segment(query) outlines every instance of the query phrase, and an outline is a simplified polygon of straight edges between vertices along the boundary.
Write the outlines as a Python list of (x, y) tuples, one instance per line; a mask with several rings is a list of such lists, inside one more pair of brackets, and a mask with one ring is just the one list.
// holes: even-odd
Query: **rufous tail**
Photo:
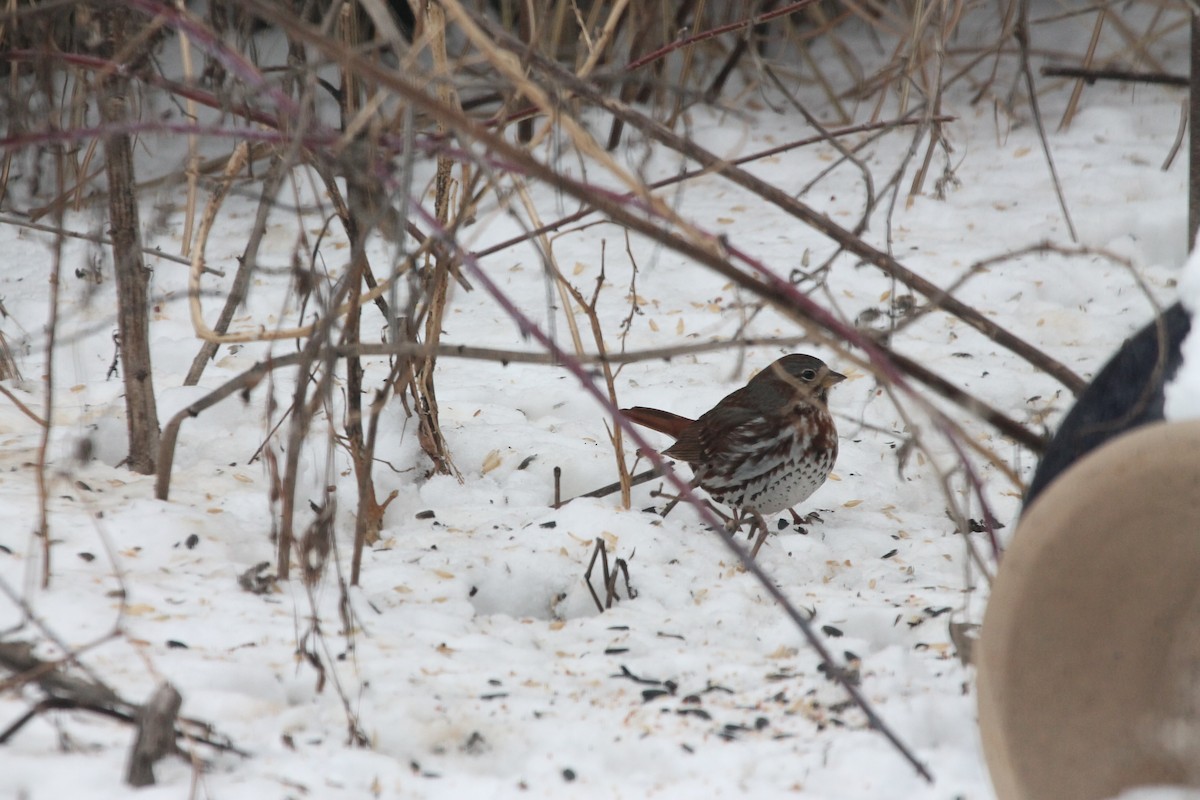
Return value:
[(678, 439), (685, 428), (693, 424), (694, 420), (665, 411), (644, 407), (634, 407), (626, 409), (621, 409), (621, 413), (628, 419), (635, 423)]

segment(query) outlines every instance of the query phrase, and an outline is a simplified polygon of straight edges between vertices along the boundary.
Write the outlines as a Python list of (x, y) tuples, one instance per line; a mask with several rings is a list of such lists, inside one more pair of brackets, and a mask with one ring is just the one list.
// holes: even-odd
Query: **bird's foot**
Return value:
[(793, 509), (788, 509), (791, 515), (795, 524), (800, 525), (824, 522), (818, 510), (814, 510), (805, 515), (801, 515)]
[(765, 541), (770, 531), (765, 520), (759, 512), (753, 512), (754, 523), (751, 527), (751, 535), (757, 528), (758, 534), (749, 556), (752, 560), (756, 558), (759, 550)]

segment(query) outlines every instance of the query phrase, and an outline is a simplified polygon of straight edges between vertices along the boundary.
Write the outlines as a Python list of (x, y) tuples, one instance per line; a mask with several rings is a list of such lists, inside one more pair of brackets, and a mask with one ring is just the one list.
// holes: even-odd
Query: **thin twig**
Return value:
[[(112, 245), (111, 238), (98, 234), (81, 232), (35, 222), (18, 217), (0, 214), (0, 224), (11, 225), (37, 231), (88, 241), (108, 247)], [(156, 247), (145, 246), (141, 249), (143, 254), (186, 266), (191, 265), (191, 259), (166, 252)], [(203, 272), (223, 278), (226, 274), (220, 270), (210, 268), (206, 266)]]
[[(1014, 34), (1019, 46), (1021, 72), (1025, 80), (1030, 106), (1044, 155), (1059, 204), (1072, 242), (1077, 243), (1078, 237), (1067, 206), (1065, 196), (1057, 172), (1042, 117), (1032, 68), (1030, 62), (1030, 47), (1028, 17), (1029, 0), (1016, 0), (1020, 7), (1019, 15)], [(1077, 396), (1083, 387), (1082, 382), (1079, 387), (1072, 390)]]
[[(830, 130), (825, 134), (804, 138), (766, 149), (732, 160), (727, 163), (737, 166), (757, 161), (795, 149), (824, 142), (830, 138), (848, 136), (866, 132), (887, 130), (896, 127), (923, 124), (923, 120), (896, 119), (850, 126)], [(552, 232), (599, 212), (597, 208), (586, 204), (579, 211), (475, 252), (476, 257), (483, 258), (524, 242), (548, 232)], [(682, 172), (646, 185), (652, 191), (714, 173), (711, 168), (703, 167)], [(935, 117), (936, 122), (952, 122), (955, 118), (950, 116)], [(626, 199), (633, 200), (633, 195), (626, 195)]]
[[(534, 66), (579, 95), (632, 124), (655, 140), (684, 155), (759, 196), (834, 240), (841, 247), (893, 276), (912, 289), (926, 296), (931, 302), (959, 318), (982, 334), (1058, 380), (1076, 395), (1087, 383), (1067, 367), (993, 321), (973, 307), (945, 294), (934, 284), (906, 268), (897, 260), (770, 183), (734, 166), (687, 138), (674, 132), (651, 118), (601, 93), (587, 82), (576, 80), (572, 74), (556, 64), (534, 53), (527, 56)], [(690, 255), (750, 289), (757, 288), (761, 296), (771, 302), (773, 293), (743, 275), (731, 272), (722, 260), (713, 258), (711, 248), (692, 246)], [(634, 224), (633, 216), (613, 203), (604, 203), (604, 210), (627, 224)], [(635, 228), (664, 243), (665, 236), (657, 226), (636, 223)], [(570, 182), (560, 175), (545, 175), (546, 179), (568, 191)], [(493, 27), (492, 34), (507, 46), (514, 46), (511, 37)], [(835, 331), (841, 336), (848, 331)]]
[(16, 406), (18, 410), (35, 422), (39, 427), (48, 428), (48, 421), (40, 417), (27, 406), (10, 390), (2, 384), (0, 384), (0, 393)]
[(1047, 65), (1040, 68), (1040, 74), (1049, 77), (1059, 77), (1078, 78), (1088, 83), (1093, 83), (1099, 80), (1187, 87), (1190, 80), (1189, 76), (1152, 72), (1139, 72), (1109, 68), (1099, 69)]

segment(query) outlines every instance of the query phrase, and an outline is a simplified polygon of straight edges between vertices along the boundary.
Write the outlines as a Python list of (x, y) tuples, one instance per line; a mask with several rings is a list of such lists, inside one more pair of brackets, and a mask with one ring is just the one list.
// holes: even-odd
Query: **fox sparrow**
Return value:
[(622, 414), (633, 422), (674, 437), (677, 441), (662, 454), (688, 463), (694, 474), (694, 483), (709, 493), (714, 500), (754, 519), (760, 531), (751, 554), (756, 555), (768, 533), (763, 515), (789, 509), (808, 498), (825, 482), (839, 453), (836, 426), (827, 406), (828, 390), (846, 378), (813, 356), (796, 353), (782, 357), (755, 376), (746, 386), (728, 395), (695, 421), (666, 411), (642, 407), (622, 409)]

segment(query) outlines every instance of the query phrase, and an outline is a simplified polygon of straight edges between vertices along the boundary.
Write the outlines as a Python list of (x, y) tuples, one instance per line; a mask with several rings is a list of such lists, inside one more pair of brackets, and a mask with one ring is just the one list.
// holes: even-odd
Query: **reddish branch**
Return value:
[(814, 4), (819, 0), (800, 0), (785, 7), (704, 31), (672, 42), (625, 65), (625, 72), (633, 72), (668, 55), (673, 51), (734, 31), (756, 26), (771, 20), (794, 13)]

